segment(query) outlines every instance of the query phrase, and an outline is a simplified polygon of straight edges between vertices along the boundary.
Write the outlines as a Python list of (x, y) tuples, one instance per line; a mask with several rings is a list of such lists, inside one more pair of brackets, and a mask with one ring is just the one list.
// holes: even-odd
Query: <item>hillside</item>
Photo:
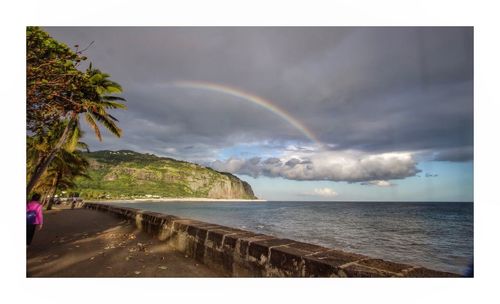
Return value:
[(163, 157), (159, 157), (151, 154), (143, 154), (128, 150), (119, 151), (100, 151), (84, 153), (90, 164), (88, 175), (92, 179), (78, 178), (76, 192), (80, 192), (80, 196), (88, 199), (105, 198), (153, 198), (157, 197), (180, 198), (192, 197), (203, 198), (230, 199), (255, 199), (251, 186), (232, 174), (220, 172), (196, 164)]

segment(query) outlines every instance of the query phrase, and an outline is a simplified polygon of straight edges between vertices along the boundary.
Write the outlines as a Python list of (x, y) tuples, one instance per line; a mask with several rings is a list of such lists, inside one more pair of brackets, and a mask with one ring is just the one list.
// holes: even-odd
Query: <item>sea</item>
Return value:
[(180, 201), (131, 201), (111, 204), (168, 214), (242, 229), (295, 240), (366, 255), (376, 258), (460, 274), (465, 274), (473, 264), (473, 203), (453, 202), (342, 202), (294, 201), (236, 202)]

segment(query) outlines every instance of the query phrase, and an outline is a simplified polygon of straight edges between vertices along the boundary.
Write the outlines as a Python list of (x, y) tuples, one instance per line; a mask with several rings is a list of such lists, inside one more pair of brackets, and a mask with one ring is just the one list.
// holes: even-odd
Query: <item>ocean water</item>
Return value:
[(135, 201), (131, 202), (113, 204), (179, 216), (291, 239), (362, 254), (391, 261), (421, 266), (433, 269), (463, 274), (473, 261), (473, 203), (435, 202), (301, 202), (278, 201), (258, 202), (179, 202), (174, 201), (162, 202)]

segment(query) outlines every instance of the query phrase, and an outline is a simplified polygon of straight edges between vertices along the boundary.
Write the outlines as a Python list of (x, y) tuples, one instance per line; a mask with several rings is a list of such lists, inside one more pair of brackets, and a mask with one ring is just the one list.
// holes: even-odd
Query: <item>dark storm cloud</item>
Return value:
[(434, 160), (441, 161), (463, 162), (473, 159), (473, 148), (474, 147), (470, 146), (468, 147), (464, 147), (448, 149), (441, 151), (437, 152), (435, 157)]
[(307, 138), (281, 118), (252, 104), (218, 93), (172, 87), (169, 83), (178, 80), (198, 80), (233, 86), (270, 100), (307, 126), (323, 143), (333, 145), (338, 150), (359, 150), (369, 154), (399, 151), (427, 151), (435, 160), (464, 161), (472, 159), (472, 150), (457, 152), (473, 144), (473, 95), (472, 28), (160, 28), (57, 28), (49, 27), (48, 31), (56, 38), (71, 45), (76, 44), (83, 46), (95, 41), (86, 54), (96, 66), (107, 72), (124, 87), (129, 110), (116, 113), (125, 136), (118, 140), (106, 136), (104, 143), (99, 145), (93, 138), (86, 139), (93, 149), (129, 149), (203, 161), (216, 158), (219, 150), (237, 143), (275, 141), (284, 146), (291, 140), (307, 145)]

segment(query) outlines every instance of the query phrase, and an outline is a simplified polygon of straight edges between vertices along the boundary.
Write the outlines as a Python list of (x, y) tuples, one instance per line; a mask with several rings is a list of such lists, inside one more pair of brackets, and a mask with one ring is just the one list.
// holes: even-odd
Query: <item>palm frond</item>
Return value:
[(127, 106), (121, 103), (112, 101), (113, 100), (107, 100), (103, 99), (103, 101), (100, 101), (100, 104), (106, 108), (111, 109), (127, 109)]
[(103, 96), (102, 99), (108, 101), (113, 101), (117, 100), (126, 102), (126, 99), (121, 97), (110, 95), (105, 95), (107, 96)]
[(100, 123), (113, 134), (118, 137), (121, 137), (122, 131), (115, 123), (113, 120), (108, 117), (108, 115), (104, 115), (98, 112), (91, 112), (92, 117)]
[(119, 120), (110, 114), (107, 115), (114, 121), (117, 122), (119, 122)]
[(79, 140), (81, 137), (81, 132), (79, 127), (77, 123), (75, 123), (73, 128), (71, 129), (71, 133), (65, 145), (65, 150), (72, 152), (75, 150)]
[(111, 83), (107, 84), (105, 88), (107, 93), (112, 94), (118, 94), (123, 92), (122, 88), (119, 84), (114, 82), (109, 82)]
[(100, 140), (98, 141), (102, 141), (102, 138), (101, 133), (97, 124), (93, 116), (88, 112), (86, 113), (85, 114), (85, 118), (87, 122), (96, 135), (96, 137)]

